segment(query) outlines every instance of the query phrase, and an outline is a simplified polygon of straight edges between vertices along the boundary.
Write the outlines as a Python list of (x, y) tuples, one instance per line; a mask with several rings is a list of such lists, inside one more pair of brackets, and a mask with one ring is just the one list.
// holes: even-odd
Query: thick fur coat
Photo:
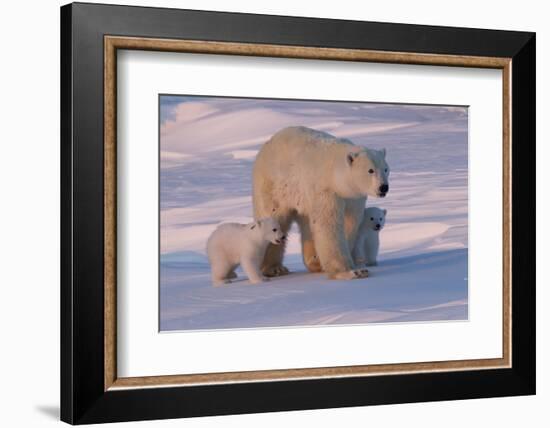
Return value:
[(286, 238), (285, 234), (277, 221), (271, 218), (264, 218), (248, 224), (228, 223), (220, 225), (210, 236), (207, 242), (207, 253), (211, 267), (212, 275), (212, 282), (215, 286), (230, 282), (237, 277), (235, 270), (240, 264), (251, 283), (261, 283), (263, 279), (260, 268), (268, 243), (275, 246), (282, 245)]
[(380, 237), (379, 235), (385, 224), (387, 210), (374, 207), (370, 207), (364, 210), (364, 216), (363, 220), (360, 224), (355, 245), (353, 252), (353, 258), (356, 265), (360, 266), (364, 265), (369, 266), (373, 266), (377, 265), (377, 261), (380, 244)]
[[(366, 276), (367, 270), (356, 269), (351, 254), (362, 217), (367, 196), (384, 197), (388, 190), (389, 167), (385, 160), (386, 150), (374, 150), (354, 145), (351, 141), (337, 138), (329, 134), (304, 127), (290, 127), (280, 131), (264, 144), (256, 157), (253, 173), (253, 201), (255, 218), (272, 216), (280, 223), (283, 233), (287, 233), (294, 220), (299, 224), (304, 264), (312, 272), (326, 271), (331, 279), (351, 279)], [(283, 266), (284, 246), (268, 245), (261, 269), (265, 276), (275, 276), (288, 273), (288, 269)]]

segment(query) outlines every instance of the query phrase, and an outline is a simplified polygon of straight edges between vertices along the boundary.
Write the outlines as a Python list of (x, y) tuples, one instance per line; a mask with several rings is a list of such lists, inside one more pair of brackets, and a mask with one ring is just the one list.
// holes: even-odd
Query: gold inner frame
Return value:
[[(511, 58), (485, 57), (374, 51), (364, 50), (241, 43), (105, 36), (104, 41), (104, 389), (174, 386), (190, 386), (200, 384), (209, 384), (321, 378), (353, 377), (373, 375), (503, 368), (511, 367), (511, 189), (512, 181), (511, 164)], [(501, 69), (503, 86), (503, 297), (503, 346), (501, 358), (350, 366), (215, 373), (121, 378), (117, 376), (116, 263), (116, 229), (117, 225), (116, 196), (117, 183), (116, 156), (116, 132), (117, 128), (116, 105), (117, 73), (117, 49), (272, 57), (408, 64), (488, 68)]]

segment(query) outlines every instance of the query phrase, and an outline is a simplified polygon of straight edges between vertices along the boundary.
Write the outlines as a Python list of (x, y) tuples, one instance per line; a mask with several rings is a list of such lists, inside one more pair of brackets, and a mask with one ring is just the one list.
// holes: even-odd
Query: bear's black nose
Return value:
[(376, 226), (375, 226), (378, 231), (381, 227), (381, 225), (380, 224), (376, 224)]
[(389, 189), (389, 188), (388, 184), (384, 184), (379, 187), (380, 194), (381, 193), (387, 193)]

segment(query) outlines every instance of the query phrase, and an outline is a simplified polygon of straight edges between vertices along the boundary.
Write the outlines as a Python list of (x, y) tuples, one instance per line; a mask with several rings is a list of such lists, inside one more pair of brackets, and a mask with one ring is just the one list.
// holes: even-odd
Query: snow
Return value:
[[(424, 106), (330, 102), (188, 97), (182, 97), (178, 105), (172, 96), (170, 106), (162, 106), (161, 129), (160, 327), (162, 331), (199, 329), (244, 328), (426, 321), (463, 320), (468, 319), (468, 183), (467, 108), (455, 106)], [(224, 287), (212, 287), (205, 246), (209, 234), (222, 222), (248, 222), (252, 220), (251, 174), (254, 157), (261, 146), (276, 130), (291, 125), (310, 126), (373, 148), (388, 148), (387, 158), (392, 170), (389, 195), (383, 199), (369, 199), (367, 204), (388, 209), (386, 226), (381, 235), (381, 249), (378, 266), (370, 268), (370, 278), (350, 281), (331, 281), (321, 274), (309, 274), (302, 264), (299, 236), (295, 227), (291, 230), (285, 263), (292, 271), (291, 275), (277, 278), (260, 285), (250, 285), (239, 268), (239, 280)]]

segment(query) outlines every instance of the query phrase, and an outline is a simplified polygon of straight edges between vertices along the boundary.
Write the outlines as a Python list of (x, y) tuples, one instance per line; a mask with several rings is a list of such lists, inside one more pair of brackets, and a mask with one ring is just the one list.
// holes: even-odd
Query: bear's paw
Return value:
[(329, 279), (344, 280), (348, 280), (366, 278), (369, 274), (369, 270), (362, 268), (357, 269), (353, 269), (348, 271), (340, 272), (333, 273), (329, 275)]
[(262, 270), (262, 274), (266, 277), (274, 277), (281, 276), (289, 274), (289, 269), (282, 265), (273, 265), (275, 266), (270, 266), (265, 268)]

